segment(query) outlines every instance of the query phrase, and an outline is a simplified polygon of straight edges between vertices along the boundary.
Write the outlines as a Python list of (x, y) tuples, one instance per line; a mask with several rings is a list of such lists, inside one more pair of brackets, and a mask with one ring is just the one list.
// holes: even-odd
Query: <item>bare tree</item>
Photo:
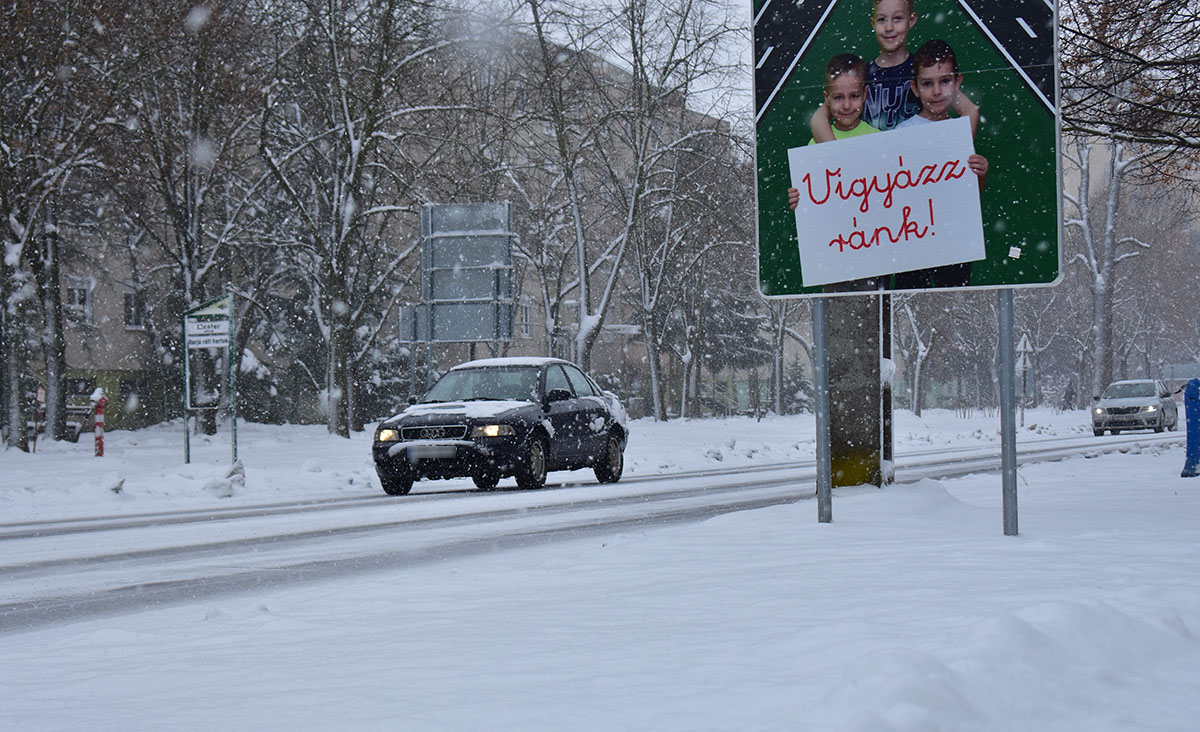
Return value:
[[(184, 310), (220, 295), (238, 291), (241, 311), (229, 356), (237, 363), (252, 321), (248, 316), (257, 297), (257, 283), (242, 282), (241, 261), (253, 259), (253, 248), (270, 235), (259, 226), (270, 219), (262, 215), (265, 174), (253, 156), (264, 77), (255, 30), (260, 19), (251, 3), (234, 6), (204, 6), (182, 0), (159, 4), (145, 16), (138, 36), (144, 72), (130, 88), (137, 112), (111, 155), (114, 170), (123, 171), (113, 179), (113, 189), (120, 191), (127, 224), (154, 249), (153, 255), (134, 249), (137, 270), (149, 281), (169, 282), (170, 297), (150, 304), (151, 315), (161, 309), (159, 319), (171, 322)], [(219, 394), (217, 360), (206, 351), (197, 351), (192, 372), (203, 388)], [(203, 411), (199, 421), (205, 434), (216, 433), (216, 412)]]
[(1086, 320), (1064, 306), (1069, 299), (1064, 287), (1040, 289), (1034, 288), (1017, 292), (1015, 298), (1015, 320), (1019, 325), (1019, 332), (1027, 336), (1034, 353), (1027, 366), (1033, 389), (1033, 400), (1030, 406), (1037, 407), (1042, 394), (1043, 375), (1057, 354), (1062, 352), (1060, 344), (1081, 328)]
[(1180, 171), (1180, 151), (1193, 161), (1200, 148), (1200, 45), (1195, 31), (1200, 24), (1200, 6), (1193, 0), (1152, 0), (1136, 3), (1099, 3), (1088, 0), (1066, 0), (1059, 5), (1062, 21), (1063, 115), (1065, 128), (1070, 132), (1147, 146), (1156, 152), (1148, 160), (1158, 172)]
[(8, 445), (25, 447), (25, 420), (21, 379), (33, 354), (24, 343), (31, 332), (39, 332), (52, 436), (57, 440), (65, 436), (65, 345), (59, 272), (63, 242), (59, 235), (60, 204), (72, 194), (73, 179), (102, 165), (98, 150), (107, 121), (121, 117), (120, 107), (126, 100), (122, 90), (133, 72), (135, 53), (121, 53), (125, 32), (134, 25), (131, 3), (113, 2), (100, 7), (66, 0), (56, 3), (15, 0), (0, 7), (0, 205), (5, 220), (0, 232), (4, 255), (0, 260), (0, 357), (4, 363), (1, 395)]
[[(1093, 170), (1093, 147), (1089, 139), (1070, 139), (1063, 158), (1078, 174), (1076, 190), (1064, 191), (1064, 198), (1073, 211), (1064, 224), (1078, 232), (1082, 249), (1073, 256), (1072, 263), (1086, 271), (1092, 297), (1093, 349), (1092, 394), (1099, 394), (1113, 378), (1113, 319), (1115, 290), (1118, 280), (1119, 269), (1125, 261), (1137, 256), (1150, 247), (1138, 237), (1123, 234), (1121, 211), (1123, 187), (1130, 176), (1155, 153), (1149, 149), (1133, 150), (1124, 142), (1110, 137), (1103, 147), (1102, 171)], [(1093, 194), (1094, 183), (1101, 187), (1098, 195)]]
[[(1194, 30), (1200, 22), (1200, 6), (1191, 1), (1159, 0), (1135, 4), (1099, 3), (1070, 0), (1062, 4), (1063, 113), (1065, 128), (1072, 133), (1064, 158), (1078, 176), (1079, 184), (1065, 196), (1070, 208), (1066, 224), (1080, 237), (1081, 249), (1070, 261), (1086, 273), (1086, 284), (1092, 295), (1092, 393), (1097, 394), (1114, 376), (1114, 306), (1122, 270), (1131, 259), (1147, 251), (1150, 243), (1125, 228), (1121, 208), (1128, 184), (1140, 178), (1151, 182), (1189, 178), (1200, 149), (1200, 47)], [(1093, 165), (1093, 155), (1101, 155), (1099, 166)]]
[(770, 393), (772, 408), (776, 414), (785, 414), (785, 403), (784, 384), (786, 367), (785, 360), (787, 341), (792, 340), (799, 344), (811, 363), (812, 357), (812, 344), (810, 338), (802, 334), (790, 325), (803, 314), (811, 315), (810, 301), (801, 299), (768, 300), (765, 309), (769, 328), (772, 357)]
[[(530, 78), (540, 97), (540, 106), (553, 143), (553, 158), (561, 184), (564, 242), (574, 258), (574, 290), (577, 307), (574, 356), (586, 370), (590, 367), (590, 352), (618, 279), (628, 237), (621, 234), (604, 241), (606, 228), (589, 219), (586, 157), (596, 155), (597, 135), (611, 121), (605, 114), (597, 114), (594, 106), (604, 100), (606, 85), (599, 83), (606, 63), (600, 43), (600, 30), (603, 26), (597, 11), (565, 2), (527, 0), (532, 33), (536, 41), (535, 59)], [(593, 279), (603, 263), (606, 272), (599, 302), (593, 302)], [(554, 39), (567, 37), (567, 44)]]
[(911, 410), (915, 416), (920, 416), (924, 405), (925, 374), (924, 367), (938, 341), (937, 336), (936, 318), (931, 318), (928, 310), (938, 304), (928, 296), (912, 294), (897, 294), (892, 296), (894, 312), (901, 317), (902, 326), (894, 329), (895, 343), (905, 368), (904, 372), (907, 376)]
[(275, 5), (279, 41), (275, 59), (277, 75), (265, 102), (260, 151), (282, 196), (295, 211), (298, 223), (289, 251), (310, 285), (311, 311), (325, 345), (324, 400), (330, 431), (348, 438), (351, 428), (360, 428), (356, 414), (357, 367), (399, 297), (399, 289), (388, 285), (417, 245), (411, 238), (395, 252), (388, 234), (391, 218), (415, 210), (410, 198), (420, 167), (412, 165), (412, 149), (426, 150), (430, 139), (405, 133), (436, 105), (420, 74), (432, 73), (433, 55), (449, 44), (437, 34), (437, 15), (430, 3), (396, 0), (374, 3), (301, 1)]

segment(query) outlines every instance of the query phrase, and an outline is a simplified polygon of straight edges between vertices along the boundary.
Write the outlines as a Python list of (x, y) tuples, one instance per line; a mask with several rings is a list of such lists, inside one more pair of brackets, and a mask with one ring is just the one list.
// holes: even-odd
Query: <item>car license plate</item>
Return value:
[(414, 460), (444, 458), (452, 458), (456, 456), (456, 447), (452, 445), (417, 445), (408, 448), (408, 454), (409, 458)]

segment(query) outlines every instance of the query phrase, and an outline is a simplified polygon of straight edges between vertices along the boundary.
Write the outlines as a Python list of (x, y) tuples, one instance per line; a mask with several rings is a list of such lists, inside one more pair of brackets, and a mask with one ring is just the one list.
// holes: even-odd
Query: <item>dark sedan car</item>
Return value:
[(614, 483), (621, 477), (627, 436), (626, 413), (614, 394), (600, 389), (591, 378), (570, 362), (549, 358), (499, 358), (471, 361), (452, 368), (417, 403), (380, 423), (374, 437), (372, 450), (376, 470), (386, 494), (406, 495), (419, 478), (471, 477), (477, 487), (490, 491), (502, 477), (514, 476), (519, 487), (528, 489), (544, 487), (547, 471), (592, 468), (601, 483)]

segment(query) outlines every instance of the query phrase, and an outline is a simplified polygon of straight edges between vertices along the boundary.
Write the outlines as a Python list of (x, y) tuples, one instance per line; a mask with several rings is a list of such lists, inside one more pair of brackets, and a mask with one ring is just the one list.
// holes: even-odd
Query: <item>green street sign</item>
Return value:
[[(753, 0), (759, 284), (764, 296), (811, 296), (857, 290), (967, 289), (1054, 285), (1061, 274), (1061, 224), (1056, 10), (1048, 0), (914, 0), (915, 23), (902, 0)], [(827, 62), (841, 54), (854, 54), (869, 63), (882, 58), (885, 71), (897, 56), (883, 45), (894, 41), (894, 32), (876, 34), (876, 9), (904, 8), (907, 52), (914, 55), (927, 41), (942, 40), (953, 50), (961, 76), (961, 93), (978, 107), (980, 122), (973, 138), (956, 126), (956, 146), (944, 147), (949, 159), (932, 174), (907, 141), (922, 137), (925, 149), (942, 152), (929, 131), (913, 131), (913, 125), (806, 147), (810, 140), (810, 117), (825, 102)], [(970, 182), (980, 201), (968, 238), (942, 214), (959, 213), (963, 182)], [(936, 101), (916, 94), (896, 106), (902, 118), (932, 115)], [(962, 143), (986, 159), (986, 187), (981, 191), (962, 154)], [(798, 215), (788, 208), (788, 189), (809, 174)], [(959, 273), (955, 278), (923, 275), (939, 255)], [(940, 185), (965, 175), (955, 197), (941, 198)], [(814, 257), (829, 257), (833, 248), (844, 252), (818, 271)], [(865, 121), (878, 100), (868, 88)], [(982, 236), (982, 247), (964, 241)]]

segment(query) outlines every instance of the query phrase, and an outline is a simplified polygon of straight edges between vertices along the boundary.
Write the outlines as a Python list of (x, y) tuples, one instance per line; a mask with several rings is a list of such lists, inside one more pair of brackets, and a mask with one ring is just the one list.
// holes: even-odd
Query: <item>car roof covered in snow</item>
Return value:
[(471, 368), (504, 367), (539, 367), (551, 363), (570, 363), (562, 359), (546, 357), (503, 357), (501, 358), (493, 358), (479, 359), (459, 364), (449, 370), (455, 370)]

